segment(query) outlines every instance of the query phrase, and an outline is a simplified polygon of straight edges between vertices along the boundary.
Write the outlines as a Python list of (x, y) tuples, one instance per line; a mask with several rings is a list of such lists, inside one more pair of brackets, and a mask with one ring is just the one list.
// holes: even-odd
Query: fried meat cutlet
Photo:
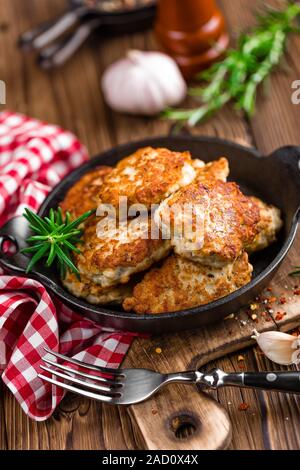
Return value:
[(155, 221), (161, 229), (165, 238), (169, 235), (175, 252), (179, 255), (208, 266), (219, 267), (234, 260), (240, 255), (244, 248), (252, 243), (258, 232), (257, 226), (260, 219), (259, 209), (256, 203), (250, 198), (242, 194), (237, 184), (233, 183), (227, 183), (217, 180), (208, 180), (204, 183), (196, 182), (182, 189), (162, 202), (155, 215)]
[(148, 219), (139, 224), (138, 219), (128, 222), (120, 223), (117, 229), (107, 227), (99, 231), (99, 220), (95, 217), (93, 223), (90, 223), (84, 230), (81, 242), (78, 246), (81, 252), (80, 254), (74, 253), (74, 261), (81, 274), (83, 274), (93, 282), (103, 287), (107, 287), (128, 282), (131, 275), (146, 270), (154, 263), (162, 259), (168, 255), (170, 250), (170, 240), (151, 239), (151, 225)]
[(209, 179), (213, 179), (220, 180), (226, 182), (230, 172), (228, 160), (224, 156), (219, 159), (208, 163), (204, 167), (200, 166), (197, 172), (196, 181), (199, 182), (204, 182)]
[(99, 190), (108, 174), (112, 171), (112, 168), (107, 166), (100, 166), (90, 171), (80, 178), (68, 191), (64, 199), (61, 203), (60, 206), (63, 212), (70, 212), (73, 218), (77, 218), (81, 215), (90, 210), (97, 208), (100, 202), (98, 196)]
[(107, 304), (112, 303), (121, 304), (124, 299), (132, 293), (132, 284), (121, 284), (116, 286), (103, 288), (100, 284), (96, 284), (85, 276), (81, 275), (79, 280), (75, 274), (69, 271), (68, 271), (65, 278), (62, 281), (64, 287), (76, 297), (85, 299), (88, 302), (92, 304)]
[(135, 204), (144, 204), (149, 210), (152, 204), (158, 204), (164, 199), (179, 189), (191, 183), (196, 178), (196, 172), (193, 166), (191, 156), (189, 152), (176, 152), (163, 148), (157, 148), (147, 147), (137, 151), (133, 154), (121, 160), (108, 176), (100, 189), (98, 194), (101, 201), (117, 207), (121, 196), (128, 198), (128, 205)]
[(252, 253), (256, 251), (263, 250), (271, 244), (276, 241), (276, 235), (280, 230), (283, 224), (281, 217), (281, 213), (279, 209), (272, 205), (268, 205), (259, 199), (255, 197), (251, 197), (254, 203), (259, 207), (260, 215), (260, 220), (258, 224), (258, 232), (254, 239), (251, 243), (246, 246), (246, 250), (248, 253)]
[(154, 314), (170, 312), (187, 309), (197, 306), (206, 304), (229, 294), (250, 282), (253, 268), (248, 261), (248, 256), (245, 252), (232, 263), (229, 263), (221, 268), (215, 268), (204, 266), (176, 255), (172, 255), (165, 260), (160, 268), (154, 268), (147, 273), (141, 282), (134, 287), (132, 296), (125, 299), (123, 303), (123, 308), (127, 311), (132, 311), (141, 314), (150, 313)]

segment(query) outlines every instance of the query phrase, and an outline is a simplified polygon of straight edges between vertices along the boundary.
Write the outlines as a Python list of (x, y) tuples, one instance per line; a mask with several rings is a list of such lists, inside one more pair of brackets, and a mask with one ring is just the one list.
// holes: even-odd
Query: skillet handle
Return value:
[(295, 217), (298, 223), (300, 223), (300, 146), (285, 146), (278, 149), (271, 154), (270, 158), (274, 158), (278, 160), (285, 165), (286, 169), (286, 175), (282, 175), (282, 180), (283, 182), (285, 177), (293, 181), (295, 185), (298, 189), (299, 195), (299, 205), (296, 211)]
[[(29, 261), (29, 258), (20, 252), (21, 249), (27, 246), (26, 241), (30, 234), (30, 231), (27, 220), (22, 216), (18, 216), (11, 219), (3, 226), (0, 229), (0, 265), (8, 274), (19, 274), (24, 275)], [(5, 241), (9, 241), (12, 242), (16, 250), (14, 254), (10, 254), (4, 251), (3, 249)]]

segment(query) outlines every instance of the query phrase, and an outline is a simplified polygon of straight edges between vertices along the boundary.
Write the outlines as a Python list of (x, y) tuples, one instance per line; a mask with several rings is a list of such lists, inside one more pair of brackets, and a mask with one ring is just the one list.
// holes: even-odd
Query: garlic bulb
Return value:
[(138, 114), (151, 116), (160, 112), (167, 107), (176, 105), (183, 100), (187, 92), (187, 87), (178, 67), (174, 60), (165, 54), (157, 52), (144, 52), (136, 50), (132, 50), (127, 53), (127, 56), (108, 67), (102, 78), (102, 88), (106, 102), (114, 110), (131, 114)]
[(257, 340), (257, 342), (261, 349), (268, 359), (278, 364), (285, 365), (297, 364), (300, 363), (300, 336), (296, 337), (292, 335), (276, 331), (270, 331), (259, 334), (255, 329), (252, 338)]

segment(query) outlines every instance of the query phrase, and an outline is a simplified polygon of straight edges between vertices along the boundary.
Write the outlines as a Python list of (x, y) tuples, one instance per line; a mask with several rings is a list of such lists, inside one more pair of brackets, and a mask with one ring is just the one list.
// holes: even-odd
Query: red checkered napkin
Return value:
[[(80, 316), (72, 311), (52, 295), (50, 296), (43, 286), (37, 281), (15, 276), (6, 276), (0, 274), (0, 368), (4, 382), (15, 396), (24, 411), (30, 418), (41, 421), (50, 417), (63, 396), (62, 390), (44, 382), (37, 377), (42, 358), (45, 354), (44, 346), (95, 365), (117, 368), (122, 361), (132, 341), (133, 335), (106, 329)], [(51, 188), (69, 172), (87, 160), (87, 152), (74, 135), (56, 126), (51, 125), (10, 112), (1, 112), (0, 117), (0, 221), (1, 225), (14, 215), (21, 215), (26, 206), (36, 211)]]

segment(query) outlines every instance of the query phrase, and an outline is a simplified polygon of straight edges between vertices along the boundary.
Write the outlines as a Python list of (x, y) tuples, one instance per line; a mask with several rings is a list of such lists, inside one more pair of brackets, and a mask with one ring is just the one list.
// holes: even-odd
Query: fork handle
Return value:
[(300, 393), (300, 372), (285, 372), (279, 371), (277, 372), (249, 372), (234, 374), (225, 374), (220, 382), (218, 383), (216, 388), (229, 385), (267, 390), (292, 393)]
[(244, 386), (246, 387), (263, 389), (268, 390), (272, 390), (284, 392), (295, 393), (300, 393), (300, 372), (283, 372), (271, 372), (249, 373), (244, 373)]

